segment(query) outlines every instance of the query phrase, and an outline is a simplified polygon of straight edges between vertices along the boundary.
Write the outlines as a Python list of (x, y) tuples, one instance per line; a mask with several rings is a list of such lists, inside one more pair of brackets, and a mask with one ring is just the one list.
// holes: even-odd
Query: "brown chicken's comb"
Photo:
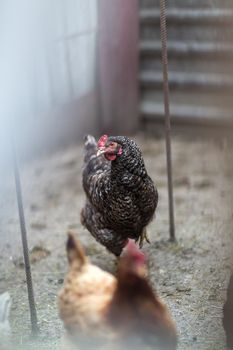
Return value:
[(97, 146), (98, 144), (98, 148), (100, 148), (104, 147), (107, 141), (108, 137), (108, 135), (103, 135), (99, 140)]
[(130, 257), (134, 260), (138, 262), (140, 265), (144, 265), (146, 262), (146, 257), (144, 253), (140, 251), (138, 247), (135, 242), (131, 239), (130, 238), (125, 248), (125, 256), (129, 256)]

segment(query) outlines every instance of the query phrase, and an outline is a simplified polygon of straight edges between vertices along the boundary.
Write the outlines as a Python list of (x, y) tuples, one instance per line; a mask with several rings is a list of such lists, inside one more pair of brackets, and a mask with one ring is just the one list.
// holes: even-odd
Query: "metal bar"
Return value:
[(12, 146), (14, 173), (16, 192), (18, 208), (19, 217), (21, 232), (21, 236), (23, 248), (24, 261), (25, 265), (25, 270), (27, 286), (30, 313), (31, 325), (32, 335), (35, 336), (38, 334), (39, 330), (38, 326), (37, 315), (34, 296), (33, 286), (30, 263), (28, 246), (27, 235), (25, 220), (23, 203), (20, 176), (17, 157), (15, 145), (14, 140), (12, 140)]
[(168, 187), (169, 211), (170, 235), (170, 239), (173, 243), (175, 240), (175, 232), (174, 211), (173, 192), (172, 169), (171, 141), (171, 131), (170, 116), (169, 93), (168, 70), (167, 44), (167, 37), (166, 14), (166, 0), (160, 0), (160, 25), (161, 33), (162, 53), (163, 75), (164, 102), (165, 122), (166, 143), (167, 165)]

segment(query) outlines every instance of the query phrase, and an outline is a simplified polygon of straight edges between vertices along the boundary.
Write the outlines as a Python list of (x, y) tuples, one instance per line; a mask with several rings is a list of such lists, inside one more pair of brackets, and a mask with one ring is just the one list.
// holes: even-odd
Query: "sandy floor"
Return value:
[[(156, 220), (149, 227), (151, 243), (143, 248), (149, 259), (149, 276), (153, 285), (167, 302), (177, 323), (179, 335), (179, 349), (220, 350), (225, 348), (225, 339), (221, 324), (222, 308), (225, 297), (226, 285), (230, 271), (230, 236), (232, 232), (233, 201), (230, 195), (230, 188), (233, 173), (230, 167), (232, 163), (226, 142), (196, 141), (185, 141), (174, 137), (173, 144), (175, 207), (177, 244), (168, 244), (168, 214), (164, 141), (147, 139), (139, 135), (136, 140), (142, 149), (149, 173), (157, 185), (160, 197)], [(51, 348), (57, 349), (63, 330), (57, 314), (57, 293), (61, 287), (67, 267), (65, 252), (66, 231), (70, 228), (77, 230), (81, 239), (93, 261), (105, 269), (113, 272), (115, 268), (114, 259), (105, 249), (95, 242), (91, 235), (80, 226), (79, 213), (84, 201), (81, 183), (82, 147), (76, 146), (33, 162), (22, 169), (22, 182), (30, 248), (33, 263), (32, 268), (39, 323), (41, 331), (39, 341), (43, 342), (39, 349)], [(0, 293), (8, 289), (13, 299), (11, 319), (14, 341), (24, 347), (31, 342), (28, 337), (30, 327), (24, 270), (22, 263), (20, 237), (14, 189), (13, 177), (9, 176), (0, 184)]]

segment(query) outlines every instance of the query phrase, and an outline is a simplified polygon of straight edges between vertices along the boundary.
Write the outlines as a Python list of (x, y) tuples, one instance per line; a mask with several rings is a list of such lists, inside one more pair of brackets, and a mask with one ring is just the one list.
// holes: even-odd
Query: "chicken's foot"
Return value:
[(147, 232), (146, 228), (144, 228), (142, 233), (138, 240), (139, 240), (139, 248), (142, 249), (144, 242), (145, 241), (150, 244), (151, 243), (147, 234)]

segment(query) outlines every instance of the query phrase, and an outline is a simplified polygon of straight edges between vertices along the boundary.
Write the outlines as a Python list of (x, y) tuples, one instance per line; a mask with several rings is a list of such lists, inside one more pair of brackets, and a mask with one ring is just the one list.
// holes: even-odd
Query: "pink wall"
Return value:
[(99, 15), (99, 31), (98, 70), (100, 102), (103, 131), (112, 133), (123, 134), (133, 133), (137, 129), (138, 123), (138, 29), (139, 25), (138, 18), (138, 0), (116, 0), (112, 1), (106, 0), (99, 0), (98, 17)]

